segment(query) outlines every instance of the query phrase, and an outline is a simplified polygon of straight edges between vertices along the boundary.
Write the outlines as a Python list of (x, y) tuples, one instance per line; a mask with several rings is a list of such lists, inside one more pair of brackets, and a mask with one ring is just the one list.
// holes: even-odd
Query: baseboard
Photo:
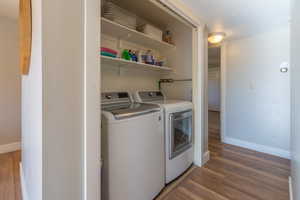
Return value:
[(209, 111), (220, 112), (220, 108), (218, 107), (210, 107), (209, 105), (208, 109)]
[(0, 154), (12, 152), (17, 151), (21, 149), (21, 144), (20, 142), (16, 142), (16, 143), (7, 144), (3, 145), (0, 145)]
[(213, 112), (220, 112), (220, 110), (218, 109), (208, 109), (208, 111)]
[(203, 165), (207, 163), (210, 159), (210, 153), (211, 152), (207, 151), (204, 153), (203, 160)]
[(258, 144), (252, 143), (245, 141), (237, 139), (226, 137), (225, 137), (223, 141), (225, 143), (241, 147), (264, 153), (270, 154), (276, 156), (284, 158), (289, 159), (291, 158), (290, 153), (289, 151), (284, 150), (277, 148), (275, 148)]
[(290, 200), (293, 200), (293, 191), (292, 182), (292, 178), (290, 175), (289, 180), (289, 188), (290, 196)]
[(26, 186), (23, 172), (22, 163), (20, 163), (20, 172), (21, 186), (21, 190), (22, 200), (29, 200), (26, 188)]

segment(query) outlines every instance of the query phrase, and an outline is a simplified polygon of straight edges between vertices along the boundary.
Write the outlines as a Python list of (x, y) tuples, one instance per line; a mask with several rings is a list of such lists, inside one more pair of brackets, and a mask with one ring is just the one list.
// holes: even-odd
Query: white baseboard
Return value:
[(204, 153), (203, 160), (203, 165), (207, 163), (210, 159), (210, 152), (208, 151)]
[(289, 159), (291, 158), (290, 153), (289, 151), (284, 150), (277, 148), (275, 148), (258, 144), (252, 143), (245, 141), (237, 139), (226, 137), (225, 137), (223, 142), (229, 144), (245, 148), (260, 152), (269, 154), (284, 158)]
[(208, 110), (211, 111), (220, 112), (220, 108), (219, 107), (209, 106), (208, 105)]
[(29, 200), (26, 188), (26, 186), (23, 172), (22, 163), (20, 163), (20, 171), (21, 185), (21, 189), (22, 199), (25, 200)]
[(20, 142), (16, 142), (16, 143), (7, 144), (3, 145), (0, 145), (0, 154), (12, 152), (17, 151), (21, 149), (21, 144)]
[(292, 178), (290, 175), (289, 180), (289, 188), (290, 196), (290, 200), (293, 200), (293, 191), (292, 182)]

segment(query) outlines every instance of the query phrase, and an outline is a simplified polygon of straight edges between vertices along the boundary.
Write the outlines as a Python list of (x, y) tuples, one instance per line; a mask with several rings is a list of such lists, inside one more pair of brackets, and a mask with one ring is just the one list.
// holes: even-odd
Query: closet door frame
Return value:
[[(101, 22), (100, 17), (101, 9), (101, 0), (84, 0), (84, 28), (84, 65), (85, 71), (84, 78), (84, 127), (83, 150), (84, 157), (83, 164), (83, 200), (97, 199), (101, 200), (101, 123), (101, 101), (100, 97), (101, 87), (101, 63), (98, 54), (99, 47), (101, 46)], [(209, 152), (203, 152), (205, 138), (207, 134), (206, 103), (206, 80), (207, 74), (205, 65), (206, 61), (205, 56), (205, 48), (207, 44), (205, 33), (205, 24), (200, 21), (197, 16), (193, 15), (191, 10), (180, 0), (149, 0), (164, 7), (179, 16), (194, 27), (193, 37), (194, 43), (193, 52), (194, 56), (193, 63), (193, 95), (195, 123), (194, 149), (195, 151), (194, 164), (202, 167), (209, 158)]]
[(93, 199), (97, 200), (101, 200), (101, 164), (102, 166), (101, 157), (101, 100), (100, 96), (101, 88), (101, 64), (99, 54), (99, 48), (101, 45), (101, 22), (100, 18), (101, 14), (101, 0), (84, 0), (83, 5), (84, 21), (83, 25), (84, 37), (84, 107), (84, 132), (82, 148), (83, 148), (82, 176), (83, 200), (89, 200)]

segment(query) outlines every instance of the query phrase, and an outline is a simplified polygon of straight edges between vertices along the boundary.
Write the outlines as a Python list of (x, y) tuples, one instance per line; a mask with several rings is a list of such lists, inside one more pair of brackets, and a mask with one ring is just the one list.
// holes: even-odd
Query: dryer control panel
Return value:
[(149, 102), (158, 101), (165, 100), (165, 97), (161, 91), (148, 91), (146, 92), (138, 92), (138, 94), (140, 98), (142, 101), (143, 102)]

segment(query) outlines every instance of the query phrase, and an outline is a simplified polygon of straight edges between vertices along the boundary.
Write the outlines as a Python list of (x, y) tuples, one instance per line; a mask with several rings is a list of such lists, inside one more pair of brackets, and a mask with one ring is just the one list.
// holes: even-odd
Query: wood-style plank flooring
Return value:
[(19, 169), (19, 165), (21, 158), (21, 154), (19, 151), (17, 152), (8, 153), (4, 154), (0, 154), (0, 200), (21, 200), (20, 178)]
[(289, 200), (289, 189), (288, 178), (290, 175), (290, 161), (285, 159), (265, 154), (234, 146), (220, 143), (220, 137), (219, 130), (212, 122), (209, 126), (209, 148), (211, 155), (210, 161), (203, 168), (193, 167), (178, 184), (171, 189), (165, 192), (159, 197), (156, 199), (163, 200)]
[[(211, 155), (211, 159), (203, 168), (193, 167), (182, 177), (173, 184), (172, 184), (155, 200), (289, 200), (288, 178), (290, 174), (290, 161), (288, 160), (238, 147), (221, 143), (219, 131), (218, 127), (209, 125), (209, 148)], [(20, 178), (19, 173), (20, 151), (6, 154), (0, 154), (0, 200), (21, 200), (20, 189)]]

